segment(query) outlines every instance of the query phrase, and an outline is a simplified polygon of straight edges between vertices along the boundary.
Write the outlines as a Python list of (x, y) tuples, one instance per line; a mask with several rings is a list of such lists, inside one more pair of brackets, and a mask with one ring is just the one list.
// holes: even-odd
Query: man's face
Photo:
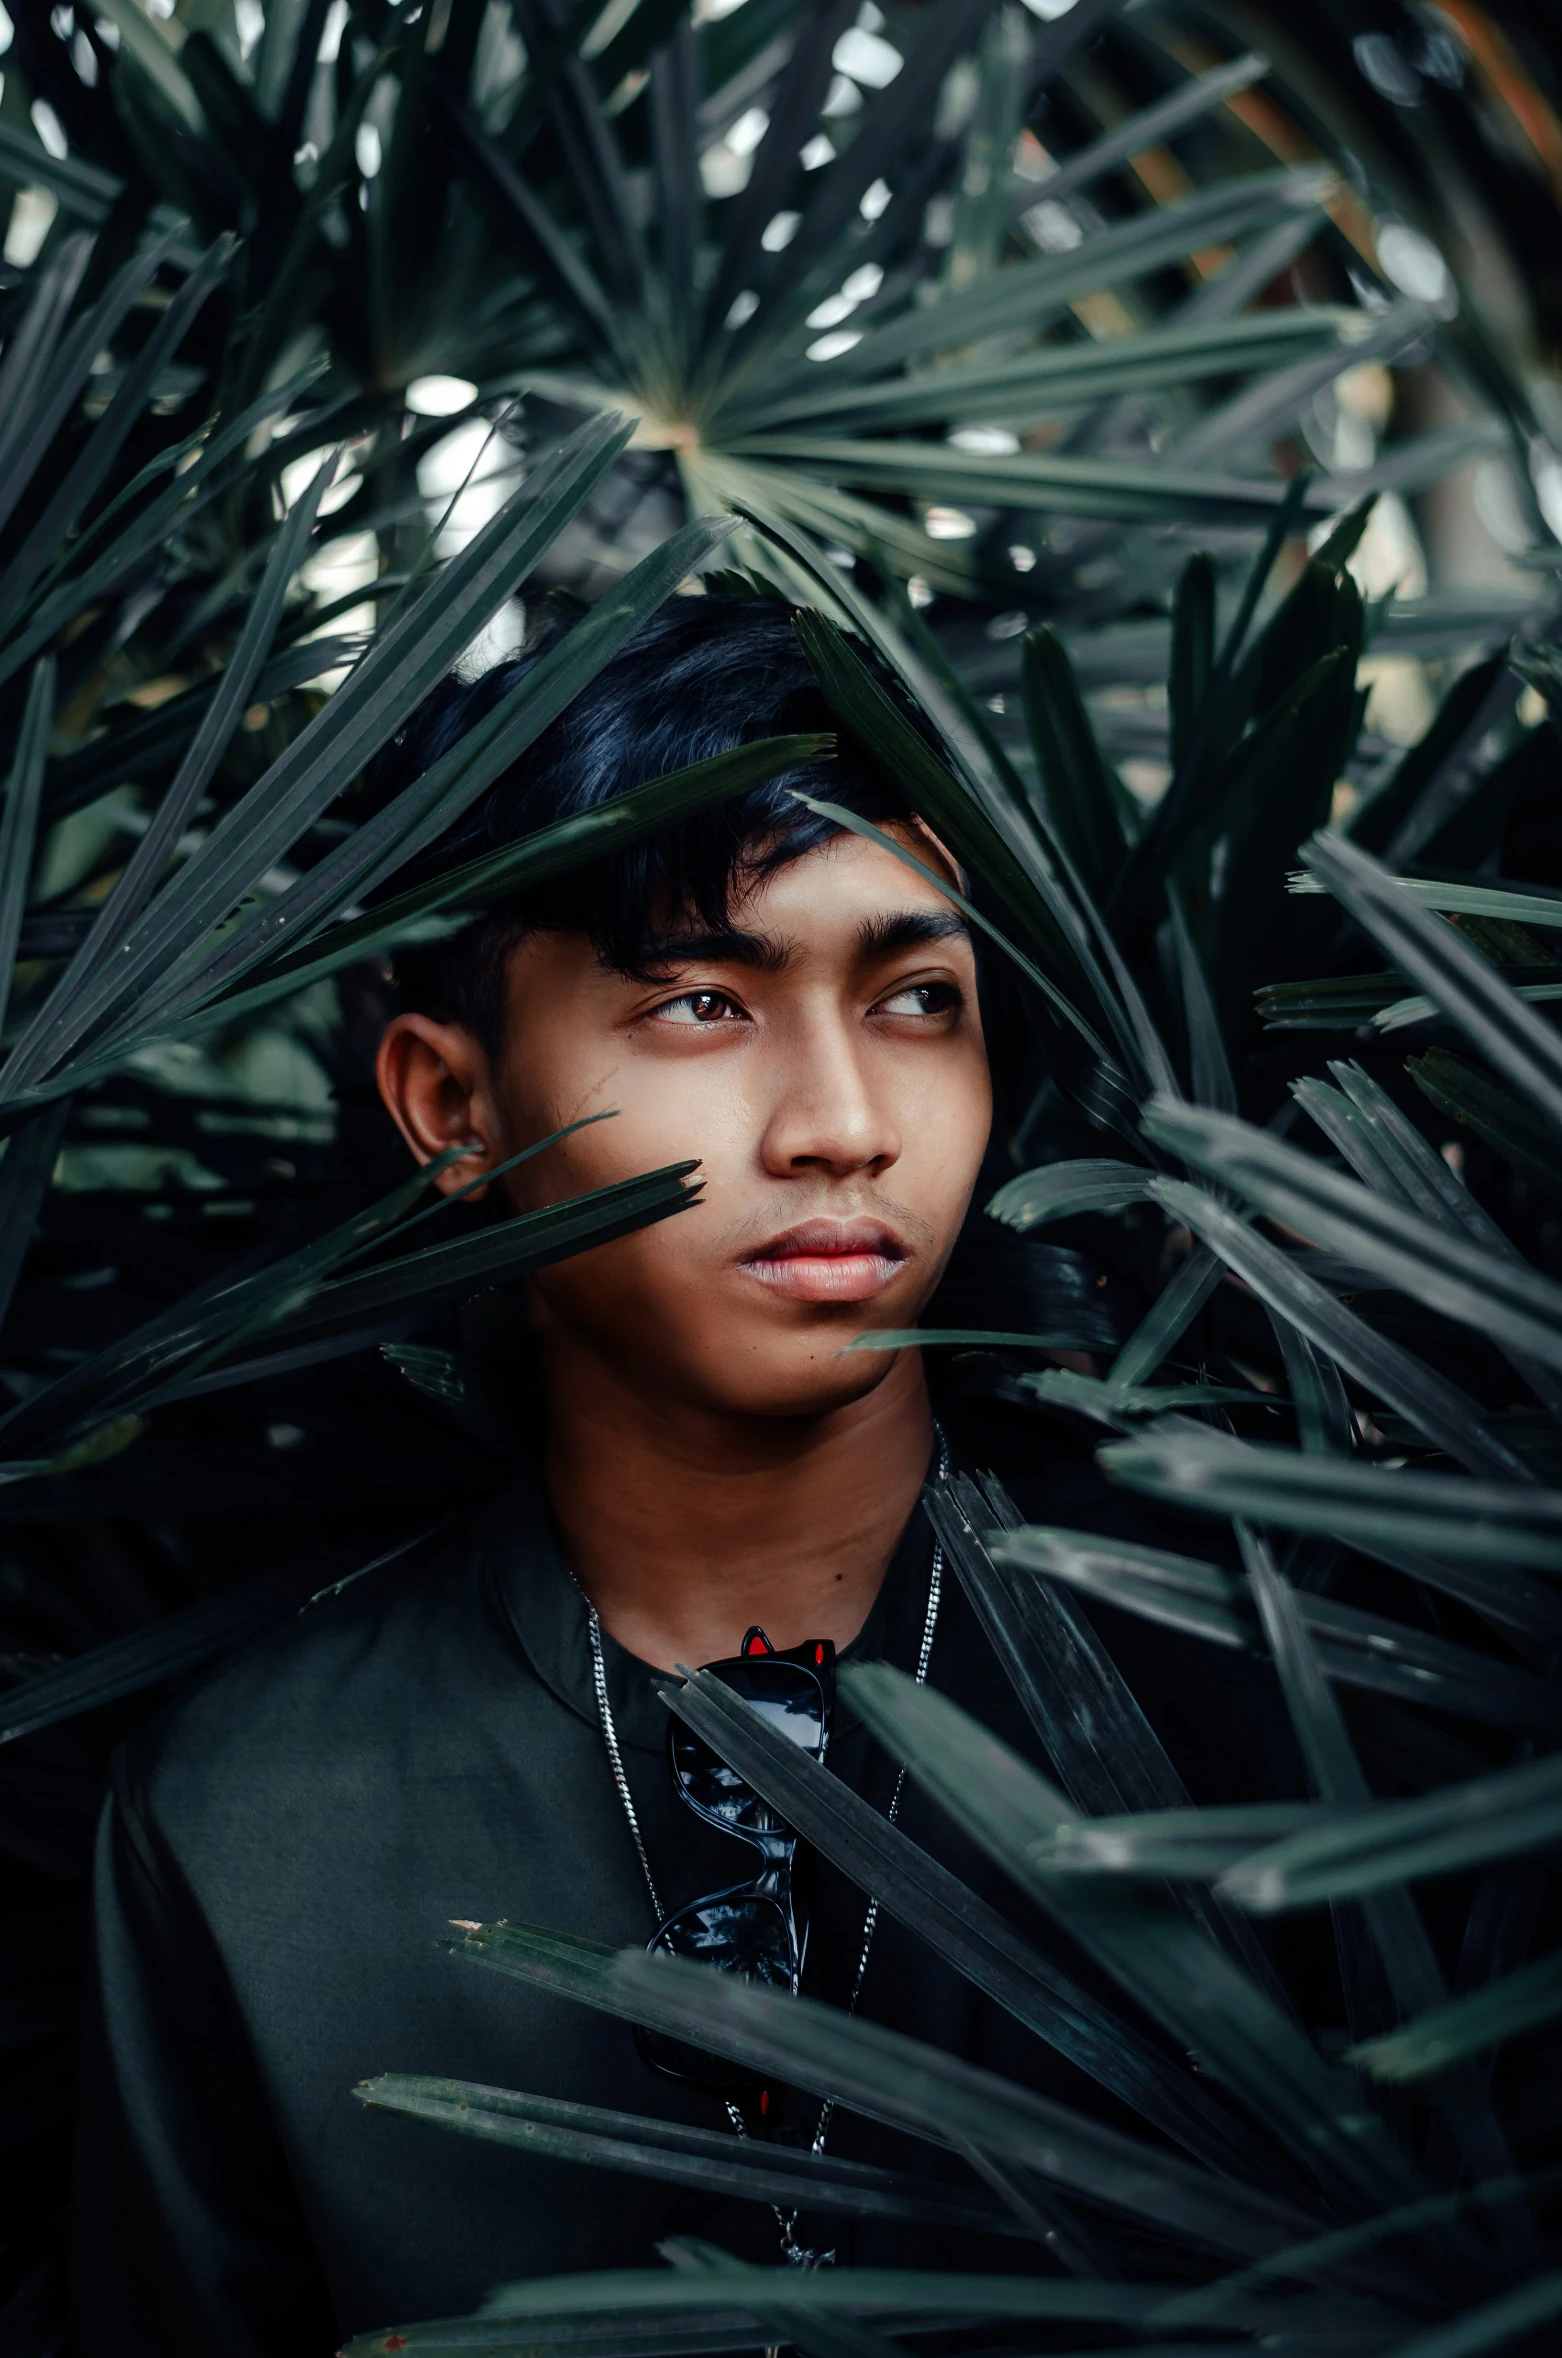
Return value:
[[(504, 1053), (490, 1080), (505, 1155), (593, 1113), (615, 1112), (523, 1165), (503, 1181), (518, 1209), (531, 1209), (672, 1162), (698, 1157), (703, 1190), (694, 1208), (540, 1272), (531, 1284), (540, 1341), (584, 1347), (630, 1383), (710, 1409), (761, 1415), (815, 1414), (865, 1395), (886, 1375), (892, 1353), (840, 1353), (856, 1333), (911, 1326), (937, 1281), (962, 1222), (989, 1133), (991, 1097), (969, 936), (941, 892), (880, 847), (848, 834), (784, 866), (735, 902), (728, 933), (688, 933), (651, 984), (610, 971), (577, 932), (528, 936), (508, 963)], [(954, 879), (941, 850), (911, 822), (892, 831), (927, 864)]]

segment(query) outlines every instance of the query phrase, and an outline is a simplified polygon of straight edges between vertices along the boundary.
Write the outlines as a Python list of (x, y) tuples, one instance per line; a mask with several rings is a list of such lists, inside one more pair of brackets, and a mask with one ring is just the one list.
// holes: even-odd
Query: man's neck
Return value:
[(905, 1350), (873, 1393), (817, 1419), (735, 1417), (669, 1400), (650, 1400), (628, 1388), (594, 1356), (565, 1345), (548, 1352), (547, 1490), (567, 1559), (610, 1634), (630, 1652), (662, 1669), (734, 1655), (747, 1628), (758, 1622), (778, 1648), (821, 1637), (844, 1647), (862, 1628), (927, 1475), (934, 1430), (920, 1353)]

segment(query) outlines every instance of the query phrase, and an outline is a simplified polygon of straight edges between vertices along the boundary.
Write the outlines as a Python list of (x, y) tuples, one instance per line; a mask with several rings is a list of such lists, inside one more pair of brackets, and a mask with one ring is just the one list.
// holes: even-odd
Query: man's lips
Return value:
[(773, 1290), (803, 1302), (856, 1302), (871, 1298), (892, 1283), (906, 1265), (908, 1253), (898, 1237), (879, 1220), (859, 1218), (848, 1220), (815, 1219), (800, 1224), (775, 1237), (742, 1260), (741, 1269)]

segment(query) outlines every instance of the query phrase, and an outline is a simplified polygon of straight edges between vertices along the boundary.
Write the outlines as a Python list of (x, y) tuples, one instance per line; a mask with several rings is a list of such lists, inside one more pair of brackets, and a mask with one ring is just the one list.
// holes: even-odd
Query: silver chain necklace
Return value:
[[(623, 1761), (607, 1687), (600, 1621), (596, 1608), (586, 1599), (594, 1689), (607, 1758), (637, 1855), (656, 1924), (661, 1925), (664, 1916)], [(944, 1556), (942, 1542), (935, 1540), (931, 1561), (928, 1600), (915, 1674), (918, 1686), (926, 1681), (941, 1602)], [(804, 2268), (833, 2264), (835, 2250), (811, 2250), (796, 2242), (797, 2209), (788, 2214), (775, 2210), (785, 2261)], [(879, 1899), (870, 1897), (846, 2012), (850, 2018), (855, 2013), (865, 1979), (879, 1916)], [(810, 2149), (814, 2159), (823, 2153), (837, 2101), (832, 2096), (823, 2100)], [(934, 1421), (939, 1453), (935, 1479), (941, 1484), (949, 1480), (950, 1454), (942, 1426)], [(886, 1818), (890, 1825), (896, 1822), (906, 1776), (905, 1765), (900, 1767)], [(730, 2103), (725, 2108), (737, 2135), (748, 2134), (740, 2110)]]

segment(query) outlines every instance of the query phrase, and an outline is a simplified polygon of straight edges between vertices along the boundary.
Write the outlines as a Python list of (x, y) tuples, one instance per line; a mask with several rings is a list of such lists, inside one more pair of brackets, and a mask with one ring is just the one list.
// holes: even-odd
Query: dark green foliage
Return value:
[(1562, 1180), (1553, 1157), (1550, 1131), (1516, 1094), (1489, 1074), (1448, 1050), (1435, 1049), (1410, 1059), (1406, 1068), (1419, 1089), (1437, 1109), (1477, 1131), (1520, 1174), (1552, 1198), (1562, 1201)]
[(1198, 734), (1205, 715), (1216, 659), (1216, 567), (1206, 551), (1191, 557), (1179, 581), (1174, 607), (1171, 660), (1167, 683), (1171, 725), (1169, 747), (1173, 775), (1187, 772), (1196, 756)]
[(583, 2162), (658, 2176), (714, 2195), (731, 2190), (734, 2170), (750, 2198), (869, 2218), (895, 2218), (976, 2232), (1016, 2235), (1024, 2233), (1008, 2215), (953, 2191), (864, 2165), (746, 2141), (735, 2148), (731, 2136), (467, 2083), (389, 2075), (364, 2083), (357, 2092), (366, 2102), (563, 2161)]
[(1027, 635), (1022, 662), (1022, 685), (1026, 717), (1044, 791), (1044, 807), (1054, 836), (1086, 890), (1098, 902), (1107, 897), (1128, 849), (1119, 804), (1123, 791), (1099, 753), (1087, 711), (1061, 643), (1049, 628)]
[[(756, 2200), (1038, 2237), (1073, 2273), (937, 2277), (747, 2271), (690, 2242), (666, 2271), (502, 2289), (484, 2318), (403, 2327), (406, 2350), (672, 2353), (791, 2345), (817, 2358), (884, 2358), (931, 2325), (1130, 2348), (1348, 2347), (1447, 2358), (1546, 2332), (1559, 2307), (1544, 2139), (1514, 2088), (1557, 2073), (1556, 1923), (1527, 1897), (1562, 1835), (1554, 1664), (1562, 1630), (1562, 1091), (1555, 553), (1523, 476), (1535, 568), (1520, 592), (1363, 600), (1379, 490), (1408, 498), (1476, 456), (1545, 445), (1524, 377), (1468, 282), (1457, 315), (1392, 299), (1318, 168), (1282, 168), (1230, 106), (1268, 70), (1250, 55), (1185, 69), (1222, 14), (1088, 0), (1052, 19), (979, 0), (883, 11), (901, 70), (824, 115), (855, 0), (758, 0), (698, 26), (675, 0), (601, 8), (352, 5), (326, 58), (323, 7), (274, 5), (249, 56), (224, 6), (73, 18), (97, 65), (87, 80), (46, 12), (11, 7), (0, 181), (58, 213), (0, 284), (0, 1377), (13, 1888), (0, 1895), (22, 2005), (0, 2027), (18, 2091), (5, 2183), (23, 2271), (46, 2246), (63, 2181), (64, 1976), (103, 1752), (149, 1702), (344, 1578), (375, 1575), (467, 1490), (502, 1481), (512, 1440), (459, 1310), (475, 1291), (689, 1203), (690, 1163), (515, 1221), (423, 1203), (373, 1107), (365, 1059), (386, 1008), (384, 952), (823, 750), (819, 738), (747, 746), (411, 891), (393, 882), (670, 594), (785, 594), (839, 730), (889, 769), (965, 869), (973, 920), (1020, 977), (1035, 1088), (989, 1211), (1017, 1232), (1056, 1222), (1109, 1265), (1126, 1317), (928, 1330), (958, 1385), (1094, 1433), (1117, 1481), (1205, 1516), (1208, 1544), (1158, 1550), (1019, 1519), (996, 1484), (956, 1483), (931, 1511), (1048, 1765), (1032, 1769), (941, 1699), (879, 1669), (851, 1682), (862, 1716), (1102, 1978), (1093, 1988), (707, 1679), (668, 1697), (827, 1857), (1133, 2114), (1115, 2129), (845, 2015), (518, 1925), (481, 1928), (454, 1955), (714, 2046), (975, 2159), (968, 2189), (460, 2082), (384, 2077), (359, 2092), (449, 2130)], [(1087, 1615), (1092, 1599), (1277, 1669), (1315, 1798), (1196, 1810)], [(1423, 73), (1414, 109), (1372, 98), (1354, 11), (1315, 10), (1316, 90), (1348, 86), (1351, 171), (1455, 258), (1471, 185), (1539, 284), (1559, 223), (1482, 164), (1470, 101)], [(563, 587), (592, 611), (429, 775), (373, 808), (363, 766), (506, 603)], [(1408, 354), (1479, 415), (1391, 440), (1349, 473), (1319, 443), (1342, 371)], [(1297, 2021), (1248, 1917), (1328, 1908), (1339, 1954), (1337, 2020)], [(1396, 754), (1365, 713), (1365, 652), (1422, 658), (1444, 691), (1419, 740)], [(1114, 2217), (1176, 2246), (1176, 2288), (1107, 2272)], [(50, 2348), (36, 2272), (0, 2327)], [(65, 125), (64, 157), (34, 137), (23, 92)], [(928, 735), (878, 685), (861, 646), (897, 673)], [(760, 109), (745, 180), (725, 132)], [(1337, 1031), (1328, 1064), (1279, 1032)]]

